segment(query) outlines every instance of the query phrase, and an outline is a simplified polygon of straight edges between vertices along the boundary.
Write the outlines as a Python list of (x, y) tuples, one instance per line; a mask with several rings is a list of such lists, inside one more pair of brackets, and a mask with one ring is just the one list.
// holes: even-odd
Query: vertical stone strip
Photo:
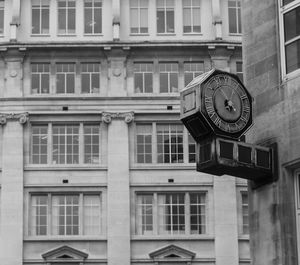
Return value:
[(0, 226), (1, 230), (0, 243), (0, 263), (7, 265), (21, 265), (23, 256), (23, 125), (28, 119), (27, 114), (11, 114), (7, 115), (1, 115), (3, 122), (3, 150), (5, 150), (5, 154), (3, 155), (2, 168), (1, 203), (1, 215)]
[(108, 124), (108, 171), (107, 178), (108, 188), (107, 193), (108, 215), (107, 219), (108, 223), (107, 233), (107, 253), (108, 265), (130, 265), (130, 194), (129, 171), (129, 142), (128, 125), (133, 119), (133, 113), (120, 114), (118, 113), (103, 113), (103, 121)]
[(237, 211), (237, 207), (236, 200), (224, 200), (224, 198), (236, 198), (236, 191), (235, 178), (228, 176), (224, 176), (220, 177), (215, 177), (214, 181), (214, 185), (215, 223), (215, 245), (216, 265), (239, 265), (238, 246), (238, 230), (237, 217), (236, 213)]
[(220, 0), (213, 0), (211, 1), (212, 5), (213, 21), (214, 28), (215, 26), (215, 39), (219, 40), (222, 39), (222, 24), (221, 13)]

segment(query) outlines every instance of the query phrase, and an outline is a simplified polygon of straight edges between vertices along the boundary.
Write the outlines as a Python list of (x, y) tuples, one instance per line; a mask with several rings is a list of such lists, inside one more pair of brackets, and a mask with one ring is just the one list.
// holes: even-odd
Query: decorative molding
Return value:
[(24, 112), (26, 113), (0, 113), (0, 125), (5, 125), (7, 122), (7, 120), (19, 120), (19, 123), (23, 125), (24, 124), (29, 120), (29, 116), (28, 112)]
[(107, 112), (103, 112), (102, 115), (102, 121), (108, 124), (111, 123), (111, 122), (113, 118), (117, 119), (121, 119), (124, 118), (125, 123), (129, 124), (130, 123), (134, 120), (134, 112), (126, 112), (122, 113), (116, 112), (117, 113)]

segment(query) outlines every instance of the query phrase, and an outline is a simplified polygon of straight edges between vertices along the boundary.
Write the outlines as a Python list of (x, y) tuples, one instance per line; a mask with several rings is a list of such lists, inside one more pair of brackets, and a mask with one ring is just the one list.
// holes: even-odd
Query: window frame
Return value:
[[(175, 25), (176, 17), (175, 18), (176, 10), (176, 4), (174, 0), (171, 1), (173, 1), (173, 5), (170, 9), (170, 7), (167, 7), (166, 1), (168, 1), (169, 0), (160, 0), (162, 1), (164, 1), (164, 6), (159, 8), (158, 3), (159, 0), (156, 0), (156, 33), (159, 35), (174, 35), (176, 32), (176, 23)], [(163, 11), (164, 17), (163, 16), (164, 22), (164, 28), (163, 32), (159, 32), (158, 27), (158, 10)], [(173, 13), (173, 24), (174, 28), (173, 31), (168, 31), (168, 25), (167, 12), (169, 8)]]
[[(30, 75), (30, 83), (31, 81), (30, 94), (33, 95), (48, 95), (50, 94), (51, 82), (51, 66), (50, 62), (31, 62), (30, 65), (30, 70), (31, 68)], [(42, 83), (42, 75), (46, 75), (44, 74), (48, 74), (48, 92), (43, 92)], [(32, 88), (33, 82), (33, 75), (38, 75), (39, 81), (39, 85), (37, 93), (33, 93), (33, 86)], [(32, 68), (35, 64), (39, 69), (39, 65), (42, 65), (43, 70), (44, 69), (46, 64), (47, 66), (48, 64), (49, 70), (48, 72), (44, 71), (40, 72), (39, 71), (33, 72)]]
[[(193, 77), (194, 78), (199, 75), (203, 73), (204, 73), (204, 61), (184, 61), (183, 64), (183, 75), (185, 87), (188, 83), (186, 85), (186, 73), (192, 73)], [(190, 65), (189, 66), (193, 65), (194, 63), (196, 66), (196, 67), (200, 66), (202, 67), (202, 71), (191, 71), (193, 70), (186, 71), (186, 65)], [(197, 76), (196, 73), (199, 73)]]
[[(138, 14), (138, 24), (136, 28), (138, 29), (138, 32), (132, 32), (132, 28), (131, 26), (132, 20), (130, 19), (130, 25), (129, 24), (130, 30), (130, 35), (149, 35), (149, 0), (147, 0), (147, 7), (145, 7), (141, 6), (141, 1), (143, 0), (138, 0), (138, 6), (136, 6), (132, 7), (132, 3), (131, 5), (132, 0), (129, 0), (129, 15), (131, 19), (132, 16), (131, 13), (132, 10), (136, 9)], [(141, 24), (142, 10), (145, 9), (146, 9), (147, 15), (147, 32), (141, 32), (141, 28), (142, 28)]]
[(293, 78), (299, 75), (300, 73), (300, 67), (288, 73), (287, 72), (286, 55), (286, 51), (285, 46), (286, 48), (286, 43), (289, 44), (295, 42), (300, 41), (300, 34), (296, 37), (286, 42), (285, 41), (284, 19), (284, 15), (300, 6), (300, 0), (295, 0), (285, 5), (283, 5), (283, 0), (281, 0), (279, 6), (278, 4), (279, 21), (280, 41), (280, 46), (281, 72), (283, 81), (285, 81), (288, 79)]
[[(3, 16), (0, 22), (0, 25), (2, 22), (3, 26), (3, 29), (0, 28), (0, 36), (2, 37), (4, 36), (5, 28), (5, 12), (6, 8), (5, 6), (6, 2), (5, 0), (1, 0), (0, 3), (3, 2), (3, 8), (0, 4), (0, 14), (3, 13)], [(1, 32), (2, 29), (2, 34)]]
[[(34, 8), (33, 4), (33, 0), (31, 0), (31, 35), (36, 36), (49, 36), (50, 34), (50, 4), (51, 6), (50, 0), (48, 0), (48, 4), (47, 6), (48, 8), (45, 8), (46, 4), (44, 7), (42, 4), (43, 0), (39, 0), (39, 8)], [(40, 18), (39, 32), (37, 33), (33, 33), (33, 9), (38, 9), (39, 11), (39, 20)], [(48, 31), (47, 33), (43, 33), (42, 22), (43, 13), (42, 11), (46, 9), (46, 10), (48, 9)]]
[[(136, 95), (153, 94), (154, 92), (154, 63), (152, 62), (133, 61), (133, 72), (134, 90), (134, 94)], [(142, 81), (143, 83), (142, 90), (139, 92), (136, 91), (135, 82), (136, 74), (141, 74), (142, 76)], [(151, 74), (151, 79), (152, 85), (151, 92), (146, 92), (146, 85), (145, 87), (146, 81), (145, 82), (146, 77), (146, 74)], [(151, 71), (147, 71), (149, 69), (145, 69), (147, 70), (142, 72), (141, 65), (146, 65), (146, 68), (148, 68), (150, 64), (151, 66)], [(139, 71), (136, 71), (135, 68), (136, 65), (139, 65)]]
[[(55, 65), (55, 85), (56, 83), (55, 90), (55, 94), (60, 95), (71, 95), (76, 94), (76, 89), (77, 83), (76, 85), (77, 68), (77, 64), (74, 62), (56, 62)], [(68, 75), (72, 75), (73, 77), (74, 87), (73, 87), (71, 92), (68, 92)], [(58, 76), (61, 75), (63, 76), (63, 92), (58, 92)], [(58, 68), (59, 64), (62, 68), (62, 71), (58, 71)], [(65, 65), (66, 67), (67, 65), (68, 71), (64, 71), (63, 69)], [(69, 69), (71, 65), (72, 67), (73, 65), (74, 71), (70, 71)]]
[[(100, 9), (101, 19), (100, 24), (101, 22), (101, 28), (100, 32), (96, 32), (95, 34), (95, 28), (93, 24), (92, 28), (92, 32), (85, 32), (86, 18), (85, 12), (86, 10), (85, 4), (86, 0), (84, 0), (83, 3), (83, 10), (84, 24), (83, 29), (85, 37), (86, 36), (91, 35), (95, 36), (100, 35), (100, 37), (103, 33), (103, 0), (98, 1), (101, 2), (101, 7), (95, 7), (95, 0), (92, 0), (92, 7), (87, 8), (90, 9), (92, 10), (92, 16), (95, 17), (95, 9)], [(95, 22), (95, 21), (96, 20), (92, 21)], [(76, 29), (75, 30), (76, 32)]]
[[(80, 84), (81, 82), (80, 93), (83, 94), (100, 94), (101, 88), (101, 63), (99, 62), (81, 62), (80, 65)], [(88, 74), (89, 80), (89, 93), (83, 92), (83, 84), (82, 86), (83, 78), (83, 74)], [(92, 76), (94, 75), (98, 75), (99, 79), (99, 84), (98, 82), (99, 87), (97, 92), (97, 89), (94, 93), (94, 87), (92, 87), (93, 82), (92, 81)], [(84, 65), (92, 65), (93, 69), (93, 70), (92, 72), (86, 71), (85, 73), (82, 69)], [(95, 68), (95, 65), (98, 65), (99, 69), (99, 71), (94, 70)], [(76, 73), (75, 75), (75, 80), (76, 78)], [(76, 83), (75, 86), (76, 88)], [(76, 69), (75, 70), (76, 72)]]
[[(57, 0), (57, 35), (60, 36), (76, 36), (76, 0)], [(74, 9), (74, 32), (70, 32), (69, 26), (68, 23), (68, 18), (69, 14), (68, 13), (69, 9)], [(59, 10), (64, 8), (65, 12), (65, 25), (64, 32), (59, 32), (63, 29), (60, 28), (59, 18), (60, 20), (60, 14)], [(59, 2), (66, 2), (66, 6), (63, 8), (59, 7)], [(73, 7), (69, 7), (69, 2), (74, 2), (75, 6)]]
[(300, 169), (296, 169), (294, 173), (294, 183), (295, 183), (294, 187), (295, 197), (294, 195), (295, 201), (295, 207), (296, 225), (296, 229), (297, 237), (296, 235), (297, 242), (297, 246), (298, 260), (300, 256)]
[[(179, 93), (179, 75), (180, 71), (179, 67), (179, 63), (177, 60), (176, 62), (174, 61), (170, 62), (160, 61), (158, 64), (159, 85), (159, 94), (164, 95), (162, 94)], [(167, 90), (166, 92), (162, 92), (161, 87), (161, 74), (167, 74)], [(175, 91), (171, 91), (172, 89), (171, 84), (172, 74), (176, 76), (177, 78), (177, 90)], [(166, 70), (168, 64), (169, 65), (173, 68), (176, 64), (177, 70), (178, 71), (174, 71), (173, 69), (171, 69), (171, 71)], [(161, 66), (164, 65), (165, 70), (161, 70)]]
[[(228, 8), (227, 7), (228, 21), (228, 32), (230, 36), (241, 36), (242, 34), (242, 25), (241, 8), (241, 0), (227, 0), (227, 4)], [(236, 26), (237, 32), (231, 32), (230, 29), (230, 24), (229, 20), (230, 18), (229, 11), (230, 9), (234, 9), (235, 11), (235, 18), (234, 18)], [(230, 7), (229, 5), (229, 1), (235, 1), (236, 6), (234, 7)], [(240, 22), (239, 20), (240, 18)]]
[[(184, 6), (184, 1), (182, 1), (182, 16), (183, 26), (182, 31), (184, 35), (187, 34), (187, 35), (192, 34), (200, 34), (202, 33), (201, 24), (201, 6), (201, 2), (203, 1), (199, 0), (200, 3), (199, 6), (193, 5), (193, 0), (191, 0), (191, 6), (187, 7), (188, 6)], [(190, 10), (190, 14), (191, 14), (190, 18), (191, 26), (191, 31), (189, 32), (185, 32), (184, 29), (185, 26), (184, 21), (184, 10), (186, 9)], [(196, 25), (194, 23), (194, 14), (193, 10), (196, 8), (199, 9), (199, 13), (200, 25), (200, 29), (199, 31), (195, 31), (194, 28)]]

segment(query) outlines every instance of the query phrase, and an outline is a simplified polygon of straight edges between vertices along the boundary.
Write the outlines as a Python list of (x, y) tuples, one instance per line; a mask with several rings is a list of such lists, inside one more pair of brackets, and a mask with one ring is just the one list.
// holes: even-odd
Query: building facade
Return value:
[(269, 265), (282, 264), (289, 265), (300, 264), (300, 242), (299, 193), (300, 121), (300, 34), (299, 28), (300, 22), (300, 0), (281, 0), (251, 1), (245, 0), (243, 6), (243, 43), (245, 78), (245, 85), (254, 97), (254, 126), (248, 137), (248, 141), (264, 145), (268, 145), (276, 142), (278, 146), (278, 181), (255, 190), (250, 189), (249, 195), (251, 248), (251, 252), (253, 260), (253, 265), (264, 264)]
[(197, 75), (214, 67), (236, 73), (242, 78), (241, 19), (241, 3), (237, 0), (38, 0), (1, 0), (0, 5), (0, 174), (0, 263), (7, 265), (61, 265), (106, 264), (113, 265), (172, 264), (233, 265), (250, 264), (247, 207), (247, 182), (228, 176), (218, 177), (195, 172), (195, 143), (179, 120), (179, 91)]

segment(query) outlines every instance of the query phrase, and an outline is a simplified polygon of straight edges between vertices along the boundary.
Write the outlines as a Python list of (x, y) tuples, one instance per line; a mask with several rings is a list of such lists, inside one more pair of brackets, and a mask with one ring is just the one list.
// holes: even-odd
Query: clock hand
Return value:
[(228, 98), (225, 92), (220, 88), (221, 93), (222, 93), (226, 100), (228, 100)]

